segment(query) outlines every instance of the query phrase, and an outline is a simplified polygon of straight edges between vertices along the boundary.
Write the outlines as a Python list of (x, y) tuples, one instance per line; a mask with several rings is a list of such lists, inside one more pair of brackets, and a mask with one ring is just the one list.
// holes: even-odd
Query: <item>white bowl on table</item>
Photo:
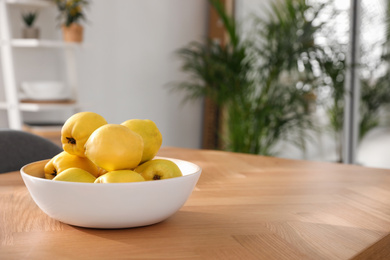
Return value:
[(190, 196), (201, 174), (201, 168), (191, 162), (169, 158), (159, 157), (174, 161), (182, 171), (183, 176), (169, 179), (142, 182), (122, 183), (81, 183), (56, 181), (45, 179), (43, 169), (48, 160), (35, 162), (22, 167), (21, 175), (33, 199), (40, 209), (52, 218), (71, 225), (92, 228), (126, 228), (150, 225), (163, 221), (179, 210)]

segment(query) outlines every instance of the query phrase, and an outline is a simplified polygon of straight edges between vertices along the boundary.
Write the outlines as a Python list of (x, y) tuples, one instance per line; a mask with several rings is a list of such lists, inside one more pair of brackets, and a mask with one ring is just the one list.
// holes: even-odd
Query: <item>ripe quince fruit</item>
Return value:
[(111, 171), (99, 177), (95, 180), (95, 183), (117, 183), (134, 182), (138, 182), (145, 181), (145, 179), (138, 173), (131, 170), (120, 170), (116, 171)]
[(64, 151), (55, 156), (46, 164), (44, 168), (45, 178), (49, 179), (53, 179), (55, 177), (60, 173), (65, 170), (69, 168), (73, 168), (74, 167), (82, 169), (88, 172), (97, 178), (99, 175), (99, 171), (97, 166), (91, 161), (85, 157), (81, 157), (67, 153), (68, 152)]
[(131, 130), (137, 133), (142, 137), (144, 144), (144, 148), (141, 163), (148, 161), (154, 158), (160, 148), (162, 144), (162, 135), (158, 128), (154, 122), (148, 119), (129, 119), (121, 124), (125, 126)]
[(78, 168), (68, 168), (60, 173), (55, 177), (52, 179), (55, 181), (60, 181), (75, 182), (79, 182), (94, 183), (96, 179), (97, 178), (85, 170)]
[(87, 140), (92, 133), (98, 128), (103, 125), (107, 124), (107, 121), (100, 115), (96, 113), (92, 112), (80, 112), (73, 115), (67, 119), (62, 128), (61, 133), (61, 140), (64, 151), (77, 156), (84, 157), (85, 149), (84, 147)]
[(85, 156), (88, 158), (99, 167), (109, 171), (128, 169), (133, 169), (140, 163), (142, 156), (144, 144), (141, 136), (123, 125), (115, 124), (107, 124), (100, 127), (92, 133), (85, 145)]
[(143, 176), (145, 180), (157, 180), (178, 177), (182, 176), (182, 173), (178, 166), (173, 162), (169, 160), (165, 159), (153, 159), (142, 164), (135, 168), (134, 171), (139, 173)]

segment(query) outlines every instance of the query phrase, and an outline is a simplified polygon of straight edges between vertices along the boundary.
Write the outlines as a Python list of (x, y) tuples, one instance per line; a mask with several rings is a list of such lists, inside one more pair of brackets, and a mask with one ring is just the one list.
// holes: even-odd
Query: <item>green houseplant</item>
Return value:
[[(223, 47), (209, 40), (205, 44), (193, 43), (179, 50), (178, 54), (183, 60), (183, 70), (192, 76), (192, 80), (180, 83), (175, 88), (186, 91), (188, 99), (206, 97), (213, 100), (226, 111), (226, 128), (223, 134), (226, 149), (233, 151), (268, 155), (277, 153), (275, 147), (279, 140), (288, 140), (304, 148), (305, 139), (309, 137), (307, 129), (317, 129), (308, 114), (308, 100), (314, 100), (319, 92), (322, 100), (314, 101), (326, 107), (329, 119), (329, 125), (334, 135), (341, 162), (342, 135), (344, 112), (347, 43), (338, 41), (332, 22), (339, 12), (333, 8), (333, 1), (318, 3), (301, 0), (281, 0), (273, 3), (266, 19), (255, 18), (254, 27), (250, 38), (244, 39), (238, 31), (234, 18), (227, 16), (219, 2), (211, 0), (211, 5), (215, 8), (222, 19), (230, 40), (229, 44)], [(378, 110), (382, 105), (390, 102), (390, 91), (388, 91), (388, 81), (390, 73), (375, 78), (366, 77), (361, 79), (360, 126), (360, 139), (370, 130), (378, 124)], [(379, 65), (389, 61), (387, 44), (384, 48), (385, 53)], [(327, 40), (319, 44), (315, 43), (318, 36)]]
[[(235, 20), (227, 15), (219, 1), (211, 0), (210, 2), (221, 18), (225, 27), (230, 40), (226, 46), (222, 46), (210, 40), (205, 43), (193, 43), (179, 50), (178, 54), (183, 60), (182, 70), (190, 75), (193, 80), (179, 83), (175, 88), (186, 92), (188, 99), (206, 97), (210, 98), (226, 110), (226, 128), (223, 137), (226, 149), (231, 151), (249, 153), (269, 155), (276, 153), (275, 146), (279, 141), (284, 139), (303, 147), (304, 139), (303, 131), (313, 127), (311, 119), (306, 110), (307, 104), (307, 95), (312, 92), (314, 83), (317, 79), (308, 54), (313, 52), (319, 55), (321, 49), (314, 44), (313, 37), (317, 28), (313, 23), (315, 15), (310, 19), (305, 18), (305, 13), (310, 7), (303, 1), (284, 0), (284, 6), (274, 4), (268, 21), (256, 19), (255, 38), (244, 40), (237, 31)], [(299, 35), (294, 34), (298, 30), (303, 32)], [(298, 68), (300, 63), (304, 68)], [(319, 13), (319, 9), (313, 13)], [(290, 43), (296, 41), (295, 45)]]
[(89, 4), (89, 0), (53, 0), (57, 7), (59, 12), (58, 19), (61, 25), (63, 32), (63, 37), (65, 41), (70, 42), (83, 42), (83, 27), (80, 22), (86, 19), (85, 15), (84, 10)]
[(24, 22), (25, 26), (23, 29), (22, 33), (22, 37), (25, 38), (35, 38), (35, 39), (39, 38), (39, 32), (40, 34), (39, 28), (35, 27), (34, 28), (34, 23), (36, 20), (38, 16), (38, 12), (36, 11), (29, 11), (31, 12), (22, 13), (22, 18)]

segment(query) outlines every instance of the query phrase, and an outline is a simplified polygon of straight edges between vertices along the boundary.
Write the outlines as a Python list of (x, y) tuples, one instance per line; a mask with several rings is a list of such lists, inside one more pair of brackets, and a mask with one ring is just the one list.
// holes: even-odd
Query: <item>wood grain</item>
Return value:
[(390, 259), (390, 171), (386, 170), (320, 162), (294, 160), (207, 150), (199, 150), (165, 147), (160, 150), (159, 155), (191, 161), (201, 166), (203, 171), (198, 183), (190, 198), (180, 210), (167, 220), (157, 224), (139, 228), (110, 230), (88, 229), (63, 224), (48, 217), (34, 204), (18, 172), (0, 174), (0, 259), (360, 259)]

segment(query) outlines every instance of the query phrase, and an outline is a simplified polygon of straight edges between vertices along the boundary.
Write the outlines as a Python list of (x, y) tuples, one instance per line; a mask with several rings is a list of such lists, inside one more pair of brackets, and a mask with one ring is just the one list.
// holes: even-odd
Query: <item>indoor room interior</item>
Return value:
[[(175, 86), (186, 81), (191, 83), (191, 73), (183, 70), (184, 58), (177, 53), (194, 41), (205, 43), (207, 38), (223, 43), (228, 37), (221, 21), (213, 18), (207, 1), (92, 1), (85, 10), (85, 18), (82, 22), (84, 29), (83, 41), (79, 43), (64, 43), (57, 7), (48, 1), (27, 1), (23, 4), (11, 0), (6, 13), (1, 19), (2, 41), (13, 40), (13, 47), (3, 46), (2, 51), (0, 127), (27, 130), (46, 137), (58, 143), (61, 124), (75, 111), (91, 111), (101, 114), (111, 123), (119, 123), (132, 118), (149, 119), (155, 121), (164, 136), (163, 146), (175, 146), (193, 148), (223, 149), (221, 129), (221, 112), (209, 106), (205, 96), (187, 101), (187, 91), (175, 91)], [(343, 140), (341, 127), (331, 120), (331, 110), (335, 111), (335, 97), (339, 96), (330, 78), (320, 74), (325, 72), (316, 71), (316, 61), (310, 61), (314, 66), (302, 70), (302, 59), (298, 59), (292, 67), (280, 74), (281, 81), (292, 80), (297, 88), (307, 89), (315, 99), (310, 100), (310, 115), (317, 126), (317, 130), (299, 135), (305, 145), (297, 145), (283, 137), (278, 138), (268, 153), (285, 158), (327, 161), (342, 161)], [(387, 29), (386, 2), (379, 1), (363, 1), (359, 21), (359, 45), (362, 50), (355, 56), (369, 64), (354, 74), (372, 84), (386, 75), (388, 65), (382, 57), (386, 50)], [(375, 118), (355, 145), (355, 163), (373, 167), (390, 167), (386, 154), (389, 132), (389, 101), (384, 95), (382, 99), (375, 98), (383, 91), (378, 88), (377, 92), (372, 94), (370, 109), (362, 108), (366, 114), (360, 117)], [(317, 32), (312, 32), (315, 43), (325, 48), (339, 48), (342, 64), (346, 63), (350, 33), (350, 1), (335, 1), (334, 6), (326, 8), (313, 20), (313, 24), (327, 20)], [(272, 1), (238, 0), (227, 4), (227, 12), (235, 19), (241, 40), (245, 41), (255, 27), (256, 19), (269, 19), (272, 15)], [(25, 26), (22, 14), (37, 13), (33, 26), (40, 31), (36, 39), (22, 39)], [(35, 84), (52, 84), (52, 94), (47, 92), (43, 97), (34, 92), (26, 98), (27, 85)], [(331, 25), (338, 41), (321, 36)], [(306, 83), (300, 76), (314, 78), (317, 82)], [(314, 6), (322, 4), (321, 0), (308, 1)], [(344, 67), (339, 77), (344, 77), (348, 70)], [(344, 102), (345, 95), (336, 102)], [(329, 14), (331, 8), (336, 14)], [(294, 27), (297, 33), (302, 29)], [(296, 50), (302, 54), (306, 50)], [(19, 109), (8, 109), (15, 106)]]
[(382, 0), (0, 0), (0, 259), (171, 259), (196, 260), (341, 259), (345, 260), (390, 259), (390, 27), (390, 1)]

